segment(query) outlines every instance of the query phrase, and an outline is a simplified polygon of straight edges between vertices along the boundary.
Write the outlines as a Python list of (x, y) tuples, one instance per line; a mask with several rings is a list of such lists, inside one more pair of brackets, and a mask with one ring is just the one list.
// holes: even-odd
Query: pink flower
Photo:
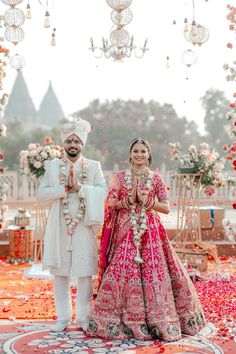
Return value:
[(214, 188), (211, 187), (213, 186), (208, 185), (205, 187), (205, 191), (204, 192), (209, 196), (213, 195), (215, 192)]
[(44, 143), (49, 144), (53, 143), (52, 139), (50, 139), (52, 138), (47, 136), (45, 137), (44, 138)]
[(228, 145), (226, 144), (223, 145), (223, 150), (226, 151), (228, 150)]

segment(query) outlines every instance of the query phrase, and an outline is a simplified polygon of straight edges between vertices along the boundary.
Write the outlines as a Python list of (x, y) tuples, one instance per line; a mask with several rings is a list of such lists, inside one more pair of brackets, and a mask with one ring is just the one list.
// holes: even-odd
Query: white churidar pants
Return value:
[[(70, 276), (54, 276), (54, 290), (55, 298), (56, 312), (58, 320), (64, 320), (68, 321), (71, 319), (72, 311), (71, 299), (70, 286)], [(77, 278), (77, 282), (76, 305), (75, 309), (76, 315), (76, 321), (79, 322), (84, 321), (88, 319), (89, 310), (92, 299), (92, 276), (88, 276), (82, 277)]]

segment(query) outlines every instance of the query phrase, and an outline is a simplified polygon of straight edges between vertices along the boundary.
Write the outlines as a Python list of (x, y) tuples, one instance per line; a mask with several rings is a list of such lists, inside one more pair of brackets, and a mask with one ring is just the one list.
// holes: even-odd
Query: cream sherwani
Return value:
[[(53, 200), (52, 208), (49, 215), (45, 233), (44, 254), (43, 263), (44, 269), (49, 268), (51, 273), (57, 275), (85, 276), (97, 274), (97, 244), (94, 232), (93, 230), (103, 223), (104, 205), (104, 201), (106, 194), (106, 184), (101, 170), (100, 163), (92, 160), (88, 160), (88, 180), (87, 184), (82, 186), (79, 193), (73, 193), (69, 194), (69, 210), (72, 217), (76, 216), (79, 206), (79, 197), (85, 197), (86, 205), (86, 211), (84, 219), (76, 228), (72, 237), (72, 241), (73, 249), (71, 253), (67, 251), (69, 241), (66, 232), (66, 227), (63, 215), (63, 208), (60, 199), (66, 196), (65, 190), (65, 186), (60, 184), (60, 159), (55, 159), (47, 162), (44, 176), (39, 188), (38, 197), (45, 200)], [(79, 174), (81, 170), (81, 157), (74, 164), (76, 181), (78, 181)], [(69, 173), (69, 160), (66, 166), (67, 176)]]
[[(39, 188), (38, 197), (43, 200), (52, 200), (53, 202), (49, 215), (45, 232), (43, 266), (44, 269), (49, 269), (52, 274), (56, 276), (67, 277), (71, 276), (79, 278), (82, 277), (88, 277), (97, 274), (97, 244), (95, 231), (102, 225), (104, 213), (104, 202), (106, 194), (106, 185), (99, 161), (88, 160), (88, 176), (86, 185), (82, 185), (79, 193), (68, 193), (69, 211), (72, 218), (76, 216), (79, 208), (79, 197), (85, 197), (86, 209), (84, 220), (75, 228), (72, 238), (72, 251), (68, 252), (69, 238), (66, 233), (66, 226), (63, 215), (63, 206), (60, 199), (66, 196), (65, 186), (60, 183), (60, 169), (61, 163), (60, 159), (54, 159), (46, 163), (44, 176)], [(82, 156), (74, 163), (75, 177), (76, 181), (79, 181), (79, 176), (82, 167), (81, 164)], [(70, 316), (63, 313), (60, 317), (60, 309), (62, 302), (57, 307), (57, 312), (60, 318)], [(69, 159), (65, 167), (67, 176), (69, 176)]]

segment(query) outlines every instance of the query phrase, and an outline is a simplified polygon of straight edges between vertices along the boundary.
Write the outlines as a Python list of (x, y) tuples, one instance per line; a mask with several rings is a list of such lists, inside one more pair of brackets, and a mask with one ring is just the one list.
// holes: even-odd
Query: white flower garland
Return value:
[[(84, 198), (80, 198), (80, 202), (78, 212), (75, 218), (72, 218), (69, 212), (68, 201), (67, 195), (62, 201), (63, 207), (63, 212), (64, 218), (67, 228), (67, 235), (70, 236), (70, 240), (73, 234), (75, 229), (84, 216), (86, 208), (85, 200)], [(82, 158), (82, 168), (79, 177), (81, 181), (81, 184), (85, 184), (87, 183), (88, 173), (88, 160), (83, 157)], [(65, 166), (67, 162), (67, 161), (65, 158), (61, 159), (60, 170), (60, 183), (64, 185), (65, 185), (66, 181), (67, 181), (66, 170)], [(71, 249), (73, 248), (69, 247), (68, 251), (73, 250)]]
[[(143, 263), (143, 261), (140, 255), (140, 250), (141, 238), (148, 228), (147, 224), (147, 220), (146, 209), (144, 205), (141, 205), (141, 209), (139, 221), (139, 225), (138, 222), (138, 216), (135, 210), (136, 208), (136, 203), (131, 206), (130, 216), (131, 218), (131, 225), (133, 232), (133, 240), (134, 244), (136, 247), (136, 255), (134, 259), (135, 263)], [(125, 178), (126, 186), (129, 192), (133, 191), (132, 190), (132, 174), (131, 170), (126, 170), (125, 174)], [(147, 191), (151, 189), (151, 187), (152, 179), (149, 170), (147, 170), (148, 172), (147, 179), (144, 188)]]

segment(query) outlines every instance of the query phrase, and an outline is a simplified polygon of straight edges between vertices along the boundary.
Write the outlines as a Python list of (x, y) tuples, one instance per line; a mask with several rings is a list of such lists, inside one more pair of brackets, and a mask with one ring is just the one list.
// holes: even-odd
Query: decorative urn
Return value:
[(19, 208), (18, 211), (17, 215), (15, 217), (15, 225), (21, 228), (26, 228), (29, 224), (30, 226), (30, 221), (31, 215), (27, 209), (23, 208)]

